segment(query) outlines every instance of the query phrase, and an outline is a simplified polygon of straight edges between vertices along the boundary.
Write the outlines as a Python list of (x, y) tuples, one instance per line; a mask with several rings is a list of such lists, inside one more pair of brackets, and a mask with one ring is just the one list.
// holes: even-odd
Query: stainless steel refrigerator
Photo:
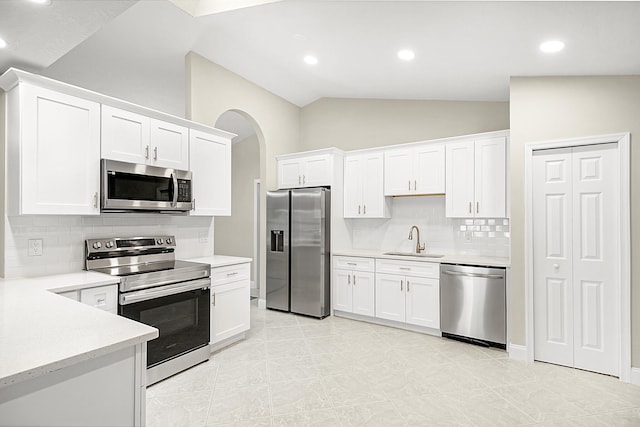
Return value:
[(330, 190), (325, 188), (308, 188), (267, 192), (267, 223), (266, 292), (266, 304), (267, 308), (291, 312), (321, 318), (326, 317), (330, 312)]

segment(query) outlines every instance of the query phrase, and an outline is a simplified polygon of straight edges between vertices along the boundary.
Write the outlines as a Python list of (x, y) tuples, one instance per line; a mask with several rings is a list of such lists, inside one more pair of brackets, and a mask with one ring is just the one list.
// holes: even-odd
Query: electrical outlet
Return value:
[(208, 243), (208, 233), (204, 232), (202, 232), (198, 234), (199, 243)]
[(41, 239), (29, 239), (28, 242), (28, 256), (42, 256), (43, 252), (43, 240)]

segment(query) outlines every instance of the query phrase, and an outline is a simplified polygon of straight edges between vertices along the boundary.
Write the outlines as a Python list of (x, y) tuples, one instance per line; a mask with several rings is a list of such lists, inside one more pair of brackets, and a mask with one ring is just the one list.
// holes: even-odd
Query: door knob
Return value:
[(559, 264), (553, 264), (553, 268), (555, 272), (558, 272), (559, 270)]

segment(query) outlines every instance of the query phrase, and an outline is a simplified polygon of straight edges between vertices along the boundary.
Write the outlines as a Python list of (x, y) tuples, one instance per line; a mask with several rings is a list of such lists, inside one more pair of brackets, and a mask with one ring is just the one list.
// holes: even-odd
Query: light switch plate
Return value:
[(43, 240), (41, 239), (29, 239), (28, 242), (28, 256), (42, 256), (43, 250)]

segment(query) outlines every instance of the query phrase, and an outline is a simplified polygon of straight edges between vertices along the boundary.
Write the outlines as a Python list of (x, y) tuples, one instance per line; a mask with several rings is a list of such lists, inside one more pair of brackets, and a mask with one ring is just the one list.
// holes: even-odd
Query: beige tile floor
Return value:
[(504, 352), (382, 326), (333, 317), (319, 320), (257, 308), (252, 301), (251, 326), (247, 339), (215, 354), (209, 361), (148, 388), (147, 393), (147, 426), (365, 426), (507, 426), (528, 425), (561, 426), (640, 426), (640, 387), (621, 383), (616, 378), (542, 363), (526, 363), (510, 360)]

